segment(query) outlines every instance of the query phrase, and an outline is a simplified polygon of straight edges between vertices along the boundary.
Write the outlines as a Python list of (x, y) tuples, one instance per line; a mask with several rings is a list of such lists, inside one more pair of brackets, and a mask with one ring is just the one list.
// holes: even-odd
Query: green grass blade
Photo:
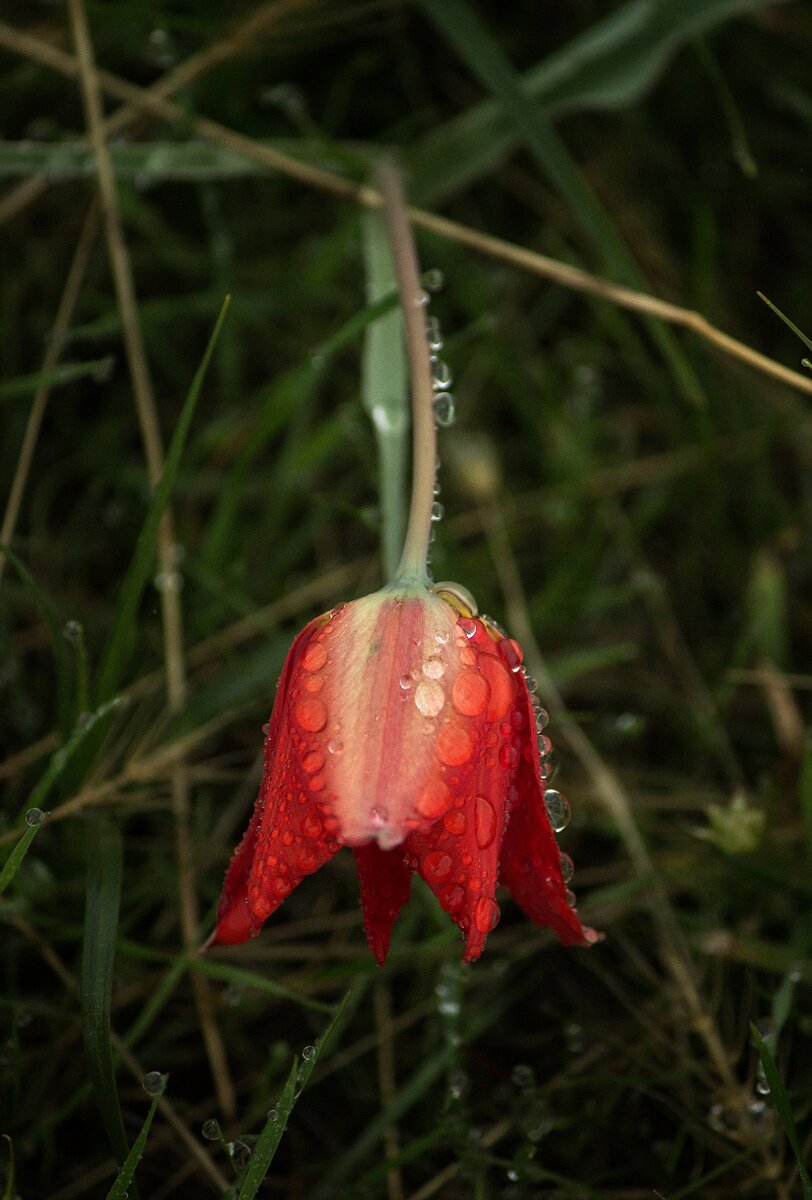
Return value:
[[(422, 6), (471, 70), (499, 101), (518, 134), (544, 174), (561, 194), (609, 273), (627, 285), (646, 289), (646, 281), (617, 229), (570, 154), (563, 140), (548, 119), (534, 108), (509, 60), (478, 16), (465, 0), (421, 0)], [(703, 395), (698, 381), (673, 334), (660, 322), (649, 322), (650, 329), (686, 398), (695, 402)]]
[(141, 1130), (123, 1164), (113, 1185), (107, 1195), (107, 1200), (127, 1200), (136, 1168), (143, 1155), (151, 1125), (157, 1109), (159, 1101), (166, 1087), (167, 1077), (162, 1076), (159, 1091), (155, 1094)]
[(804, 1200), (812, 1200), (812, 1180), (803, 1159), (803, 1154), (790, 1103), (787, 1093), (771, 1052), (755, 1025), (751, 1023), (751, 1033), (754, 1044), (758, 1052), (773, 1102), (781, 1120), (785, 1133), (797, 1160), (799, 1176)]
[[(382, 542), (381, 548), (385, 578), (392, 579), (397, 569), (403, 544), (405, 524), (404, 506), (407, 441), (409, 422), (407, 369), (401, 316), (399, 310), (392, 310), (367, 325), (362, 363), (362, 401), (372, 423), (378, 447)], [(367, 297), (370, 304), (375, 304), (395, 290), (396, 278), (384, 221), (380, 212), (373, 211), (362, 216), (363, 249)]]
[(128, 1152), (115, 1079), (110, 1032), (110, 1014), (116, 939), (121, 892), (123, 861), (121, 834), (117, 826), (105, 816), (94, 815), (87, 822), (87, 889), (80, 987), (83, 1035), (88, 1071), (109, 1143), (119, 1165), (124, 1165)]
[(203, 957), (193, 957), (187, 964), (190, 969), (211, 978), (240, 987), (248, 988), (278, 997), (290, 1000), (315, 1011), (334, 1012), (334, 1005), (313, 999), (257, 973), (225, 963)]
[(82, 363), (64, 363), (49, 371), (35, 373), (14, 378), (0, 385), (0, 398), (15, 398), (34, 394), (42, 387), (52, 388), (90, 377), (98, 381), (105, 379), (110, 373), (114, 365), (114, 360), (111, 356)]
[(0, 871), (0, 896), (4, 892), (15, 876), (42, 824), (41, 820), (36, 824), (27, 827), (13, 848)]
[[(521, 77), (522, 89), (536, 111), (553, 121), (562, 115), (590, 111), (615, 111), (628, 107), (647, 93), (671, 60), (687, 42), (752, 9), (751, 0), (662, 0), (657, 5), (640, 0), (629, 0), (538, 63)], [(517, 145), (516, 131), (496, 100), (486, 99), (431, 131), (406, 158), (412, 183), (411, 192), (417, 202), (434, 206), (489, 174)]]
[(99, 678), (98, 690), (102, 698), (108, 697), (118, 686), (136, 640), (138, 606), (152, 571), (160, 521), (168, 502), (178, 474), (182, 454), (208, 367), (231, 301), (228, 295), (223, 303), (220, 313), (188, 393), (170, 443), (162, 476), (154, 494), (136, 546), (135, 552), (122, 586), (115, 619)]
[(758, 296), (792, 331), (804, 344), (812, 352), (812, 341), (801, 331), (799, 327), (792, 322), (768, 297), (761, 292), (757, 291)]
[(338, 1026), (351, 992), (347, 992), (335, 1011), (333, 1018), (322, 1035), (312, 1048), (312, 1053), (300, 1063), (294, 1061), (282, 1093), (257, 1140), (240, 1186), (238, 1200), (254, 1200), (271, 1164), (284, 1132), (294, 1105), (309, 1080), (323, 1050)]

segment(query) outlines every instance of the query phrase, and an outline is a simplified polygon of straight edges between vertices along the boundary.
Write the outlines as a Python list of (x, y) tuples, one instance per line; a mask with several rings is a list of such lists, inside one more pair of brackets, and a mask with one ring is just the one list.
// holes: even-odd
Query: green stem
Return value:
[(425, 293), (420, 285), (419, 270), (408, 212), (397, 171), (391, 163), (385, 162), (376, 167), (374, 182), (381, 194), (399, 292), (410, 374), (413, 430), (413, 460), (411, 500), (405, 541), (395, 580), (408, 579), (427, 584), (429, 580), (427, 561), (436, 474), (436, 432), (434, 419), (432, 374), (425, 323)]

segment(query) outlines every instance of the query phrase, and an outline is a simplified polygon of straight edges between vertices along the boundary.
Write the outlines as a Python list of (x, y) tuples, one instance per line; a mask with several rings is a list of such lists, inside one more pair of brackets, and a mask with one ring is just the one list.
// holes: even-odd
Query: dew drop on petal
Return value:
[(327, 709), (323, 701), (318, 696), (310, 696), (299, 701), (294, 710), (296, 719), (300, 726), (309, 732), (317, 732), (324, 728), (327, 722)]
[(486, 934), (495, 928), (499, 921), (500, 913), (499, 906), (493, 899), (486, 897), (480, 897), (476, 903), (474, 915), (475, 924), (480, 933)]
[(440, 778), (430, 778), (423, 786), (418, 794), (415, 803), (416, 809), (420, 815), (428, 819), (436, 819), (446, 812), (451, 802), (451, 795), (448, 787)]
[(428, 659), (423, 663), (422, 670), (423, 674), (429, 679), (436, 680), (441, 678), (445, 672), (445, 667), (440, 658), (433, 657)]
[(521, 667), (523, 659), (523, 653), (518, 643), (513, 638), (507, 638), (501, 644), (501, 649), (503, 656), (506, 660), (512, 672), (517, 673)]
[(438, 715), (445, 703), (445, 696), (442, 686), (433, 680), (427, 682), (423, 681), (416, 686), (414, 697), (414, 702), (420, 713), (426, 717), (433, 717)]
[(319, 751), (312, 751), (305, 755), (302, 761), (302, 766), (305, 772), (309, 774), (313, 774), (320, 770), (324, 763), (324, 757)]
[(538, 735), (538, 746), (539, 756), (542, 761), (549, 757), (552, 752), (553, 747), (550, 738), (543, 734)]
[(458, 884), (449, 884), (442, 890), (441, 897), (441, 903), (446, 911), (453, 912), (459, 909), (463, 903), (465, 898), (465, 892), (463, 887)]
[(464, 634), (466, 638), (472, 638), (475, 634), (477, 630), (477, 621), (472, 618), (466, 617), (460, 617), (457, 621), (457, 626)]
[(323, 828), (323, 823), (319, 817), (312, 813), (304, 817), (301, 824), (301, 828), (304, 835), (310, 838), (317, 838), (321, 835)]
[(456, 710), (463, 716), (478, 716), (485, 710), (490, 694), (490, 688), (486, 678), (474, 669), (465, 669), (456, 677), (452, 686), (452, 702)]
[(467, 821), (464, 813), (456, 809), (447, 813), (444, 818), (443, 823), (447, 831), (455, 836), (460, 836), (465, 832)]
[(560, 832), (566, 828), (570, 820), (570, 809), (569, 804), (565, 797), (555, 789), (548, 789), (545, 794), (545, 804), (551, 827), (556, 832)]
[(309, 781), (308, 786), (310, 791), (317, 793), (323, 791), (326, 785), (325, 777), (322, 775), (314, 775)]
[(574, 871), (574, 864), (572, 858), (567, 854), (562, 852), (560, 855), (560, 862), (562, 874), (565, 883), (569, 883), (573, 877)]
[(314, 672), (320, 670), (324, 665), (327, 659), (327, 651), (325, 646), (319, 641), (313, 641), (306, 648), (302, 657), (302, 665), (304, 669), (310, 672)]
[(566, 902), (569, 907), (574, 909), (576, 906), (576, 902), (577, 902), (575, 893), (571, 889), (567, 889), (565, 893)]
[(441, 851), (434, 851), (427, 855), (423, 864), (423, 871), (428, 881), (432, 883), (440, 883), (446, 880), (451, 873), (453, 866), (453, 861), (449, 855)]
[(477, 796), (475, 803), (475, 832), (478, 845), (481, 849), (485, 849), (491, 845), (496, 835), (496, 812), (490, 801), (483, 796)]
[(401, 676), (399, 683), (401, 688), (405, 691), (411, 689), (414, 681), (411, 673), (406, 673)]
[(519, 753), (515, 746), (511, 744), (505, 744), (500, 748), (499, 755), (499, 761), (502, 766), (506, 768), (511, 768), (515, 766), (519, 760)]
[(453, 722), (447, 722), (440, 730), (436, 740), (435, 751), (439, 760), (447, 766), (459, 766), (468, 761), (473, 753), (473, 740), (467, 729)]
[(488, 720), (499, 721), (508, 713), (513, 703), (515, 684), (511, 674), (499, 659), (489, 654), (482, 654), (479, 661), (480, 669), (487, 679), (490, 689), (490, 697), (487, 709)]
[(329, 740), (327, 747), (329, 753), (333, 755), (339, 755), (343, 752), (344, 746), (343, 741), (338, 738)]

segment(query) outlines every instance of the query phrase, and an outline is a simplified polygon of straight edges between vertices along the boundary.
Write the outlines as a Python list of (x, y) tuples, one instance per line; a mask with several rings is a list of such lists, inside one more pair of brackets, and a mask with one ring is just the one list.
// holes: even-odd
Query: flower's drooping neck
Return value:
[(410, 378), (413, 430), (413, 463), (411, 498), (406, 536), (396, 579), (426, 585), (429, 580), (427, 561), (436, 474), (436, 433), (434, 419), (432, 374), (425, 322), (426, 293), (420, 286), (419, 269), (406, 205), (396, 169), (387, 161), (376, 167), (375, 181), (383, 199), (383, 208), (391, 245), (404, 323)]

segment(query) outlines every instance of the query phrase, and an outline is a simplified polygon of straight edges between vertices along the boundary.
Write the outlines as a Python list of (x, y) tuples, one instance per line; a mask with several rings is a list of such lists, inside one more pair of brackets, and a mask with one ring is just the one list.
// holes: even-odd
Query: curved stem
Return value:
[(376, 167), (374, 181), (383, 199), (383, 208), (394, 262), (404, 326), (410, 377), (413, 425), (413, 461), (411, 497), (405, 541), (395, 580), (410, 579), (427, 584), (429, 578), (427, 560), (436, 473), (436, 432), (434, 419), (432, 375), (425, 321), (425, 293), (420, 285), (419, 270), (408, 213), (398, 173), (392, 164), (385, 161)]

